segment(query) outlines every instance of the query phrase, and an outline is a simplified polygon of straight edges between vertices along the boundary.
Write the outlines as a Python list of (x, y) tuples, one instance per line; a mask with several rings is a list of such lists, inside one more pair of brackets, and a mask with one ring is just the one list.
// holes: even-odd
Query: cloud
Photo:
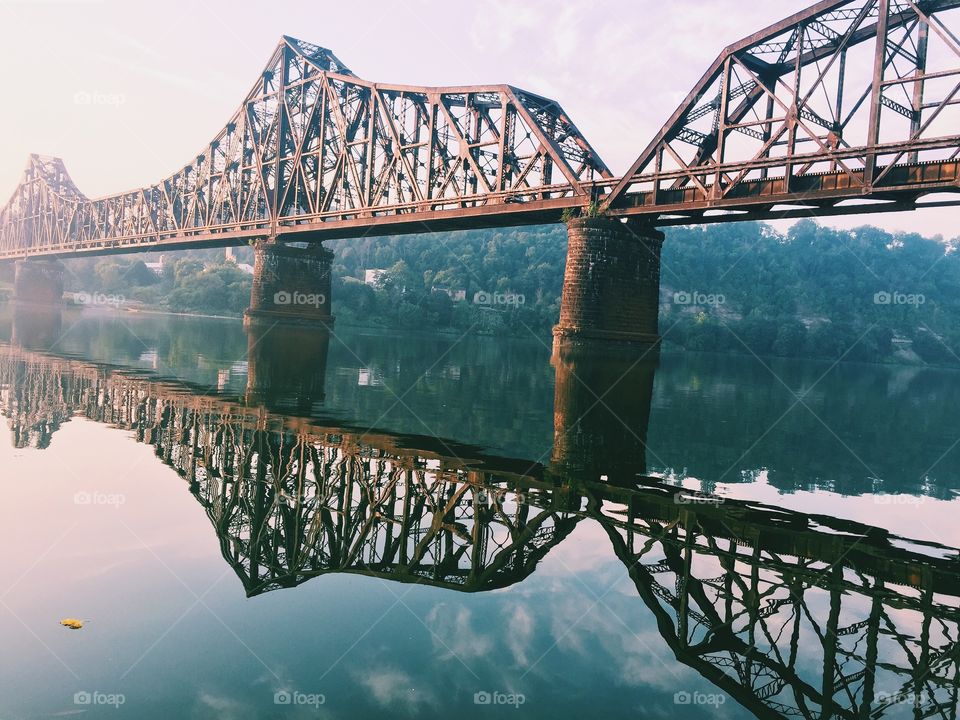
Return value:
[(424, 622), (433, 636), (435, 649), (443, 654), (457, 658), (464, 662), (483, 657), (491, 651), (493, 644), (491, 638), (478, 632), (472, 627), (472, 612), (464, 607), (457, 608), (445, 603), (439, 603), (431, 609)]
[(437, 704), (436, 698), (426, 687), (426, 683), (420, 683), (418, 688), (413, 678), (404, 671), (389, 667), (380, 667), (356, 676), (359, 683), (369, 691), (376, 702), (383, 707), (392, 709), (401, 708), (409, 713), (413, 713), (423, 706), (433, 706)]
[(518, 604), (504, 612), (508, 617), (506, 624), (507, 632), (507, 644), (514, 657), (516, 663), (522, 667), (527, 667), (530, 663), (528, 654), (530, 643), (533, 638), (535, 627), (535, 619), (524, 604)]
[(225, 695), (216, 694), (206, 691), (201, 691), (197, 699), (203, 717), (219, 720), (243, 720), (255, 718), (255, 713), (249, 708), (235, 699)]

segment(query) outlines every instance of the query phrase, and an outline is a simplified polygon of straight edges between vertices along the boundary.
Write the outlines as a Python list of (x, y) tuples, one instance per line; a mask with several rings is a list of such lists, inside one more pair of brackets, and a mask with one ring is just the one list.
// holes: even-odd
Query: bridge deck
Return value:
[[(325, 240), (557, 223), (567, 209), (581, 209), (590, 202), (569, 192), (571, 188), (560, 186), (544, 190), (543, 195), (563, 195), (538, 199), (522, 199), (510, 194), (469, 198), (458, 208), (436, 208), (447, 203), (408, 204), (361, 211), (343, 211), (281, 219), (275, 227), (267, 220), (164, 232), (148, 232), (91, 240), (82, 240), (0, 249), (0, 261), (33, 257), (65, 258), (156, 251), (243, 246), (253, 239), (274, 236), (291, 241), (321, 242)], [(715, 223), (734, 221), (903, 211), (923, 207), (960, 205), (960, 160), (948, 160), (896, 165), (884, 174), (883, 182), (867, 191), (863, 171), (842, 171), (761, 179), (743, 183), (717, 199), (709, 182), (675, 189), (631, 193), (608, 212), (614, 216), (644, 218), (658, 226)], [(614, 179), (586, 184), (590, 197), (603, 197), (618, 181)], [(949, 192), (957, 197), (923, 203), (924, 195)]]

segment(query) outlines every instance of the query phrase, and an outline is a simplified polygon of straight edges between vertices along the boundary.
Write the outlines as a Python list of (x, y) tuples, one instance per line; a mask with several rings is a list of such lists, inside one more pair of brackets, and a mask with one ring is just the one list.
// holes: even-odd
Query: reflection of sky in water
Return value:
[[(901, 493), (858, 496), (845, 496), (834, 492), (797, 490), (786, 493), (770, 484), (766, 472), (760, 472), (752, 483), (722, 483), (714, 486), (713, 492), (719, 496), (754, 501), (775, 507), (783, 507), (813, 515), (824, 514), (884, 528), (894, 534), (917, 540), (938, 543), (952, 547), (960, 547), (960, 529), (956, 521), (960, 506), (960, 500), (955, 498), (950, 500)], [(940, 558), (944, 553), (924, 549), (921, 545), (896, 541), (903, 547), (915, 552), (925, 552)], [(676, 483), (692, 489), (699, 489), (701, 482), (688, 478)]]

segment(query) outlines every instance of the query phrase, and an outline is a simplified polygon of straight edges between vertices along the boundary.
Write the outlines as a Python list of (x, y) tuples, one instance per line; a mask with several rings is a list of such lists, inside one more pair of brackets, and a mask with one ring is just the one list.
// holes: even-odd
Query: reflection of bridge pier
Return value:
[(330, 327), (334, 323), (330, 311), (332, 253), (318, 244), (302, 247), (258, 239), (255, 245), (255, 263), (250, 305), (244, 316), (247, 324), (259, 319), (270, 322)]
[(64, 287), (63, 278), (64, 264), (55, 259), (31, 258), (24, 260), (20, 260), (15, 263), (14, 295), (17, 302), (46, 305), (58, 305), (62, 303)]
[(644, 222), (632, 220), (624, 222), (608, 218), (580, 218), (568, 222), (568, 249), (559, 323), (553, 332), (557, 343), (574, 344), (607, 341), (645, 346), (659, 341), (658, 320), (660, 280), (660, 254), (664, 234)]
[(12, 316), (12, 325), (11, 344), (30, 350), (46, 350), (52, 348), (60, 338), (62, 330), (62, 309), (58, 306), (16, 302), (14, 306)]
[(659, 360), (659, 347), (648, 345), (645, 354), (638, 358), (637, 349), (628, 345), (606, 343), (599, 347), (559, 344), (555, 349), (552, 361), (556, 370), (554, 410), (554, 446), (551, 467), (558, 475), (594, 482), (603, 474), (613, 483), (627, 483), (646, 473), (646, 441), (655, 373)]
[(270, 409), (307, 414), (314, 406), (322, 403), (325, 396), (325, 376), (330, 334), (328, 329), (321, 325), (314, 327), (303, 327), (254, 321), (247, 323), (248, 353), (248, 377), (245, 398), (247, 404), (263, 406)]

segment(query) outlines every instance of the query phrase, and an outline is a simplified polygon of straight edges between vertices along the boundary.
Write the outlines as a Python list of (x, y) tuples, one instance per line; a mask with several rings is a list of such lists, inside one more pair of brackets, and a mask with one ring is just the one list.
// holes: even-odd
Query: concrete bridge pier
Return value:
[(64, 264), (56, 259), (28, 259), (15, 262), (14, 299), (19, 302), (43, 305), (61, 305), (63, 301), (64, 284), (63, 280)]
[(255, 245), (254, 273), (250, 305), (245, 314), (245, 324), (260, 321), (297, 325), (332, 327), (334, 320), (330, 312), (331, 286), (331, 269), (333, 253), (318, 244), (304, 245), (292, 245), (280, 243), (275, 240), (258, 240)]
[(554, 329), (555, 345), (590, 345), (600, 341), (609, 341), (636, 347), (641, 350), (660, 341), (658, 323), (661, 249), (664, 235), (648, 224), (634, 220), (622, 221), (611, 218), (578, 218), (568, 222), (568, 249), (559, 323)]

